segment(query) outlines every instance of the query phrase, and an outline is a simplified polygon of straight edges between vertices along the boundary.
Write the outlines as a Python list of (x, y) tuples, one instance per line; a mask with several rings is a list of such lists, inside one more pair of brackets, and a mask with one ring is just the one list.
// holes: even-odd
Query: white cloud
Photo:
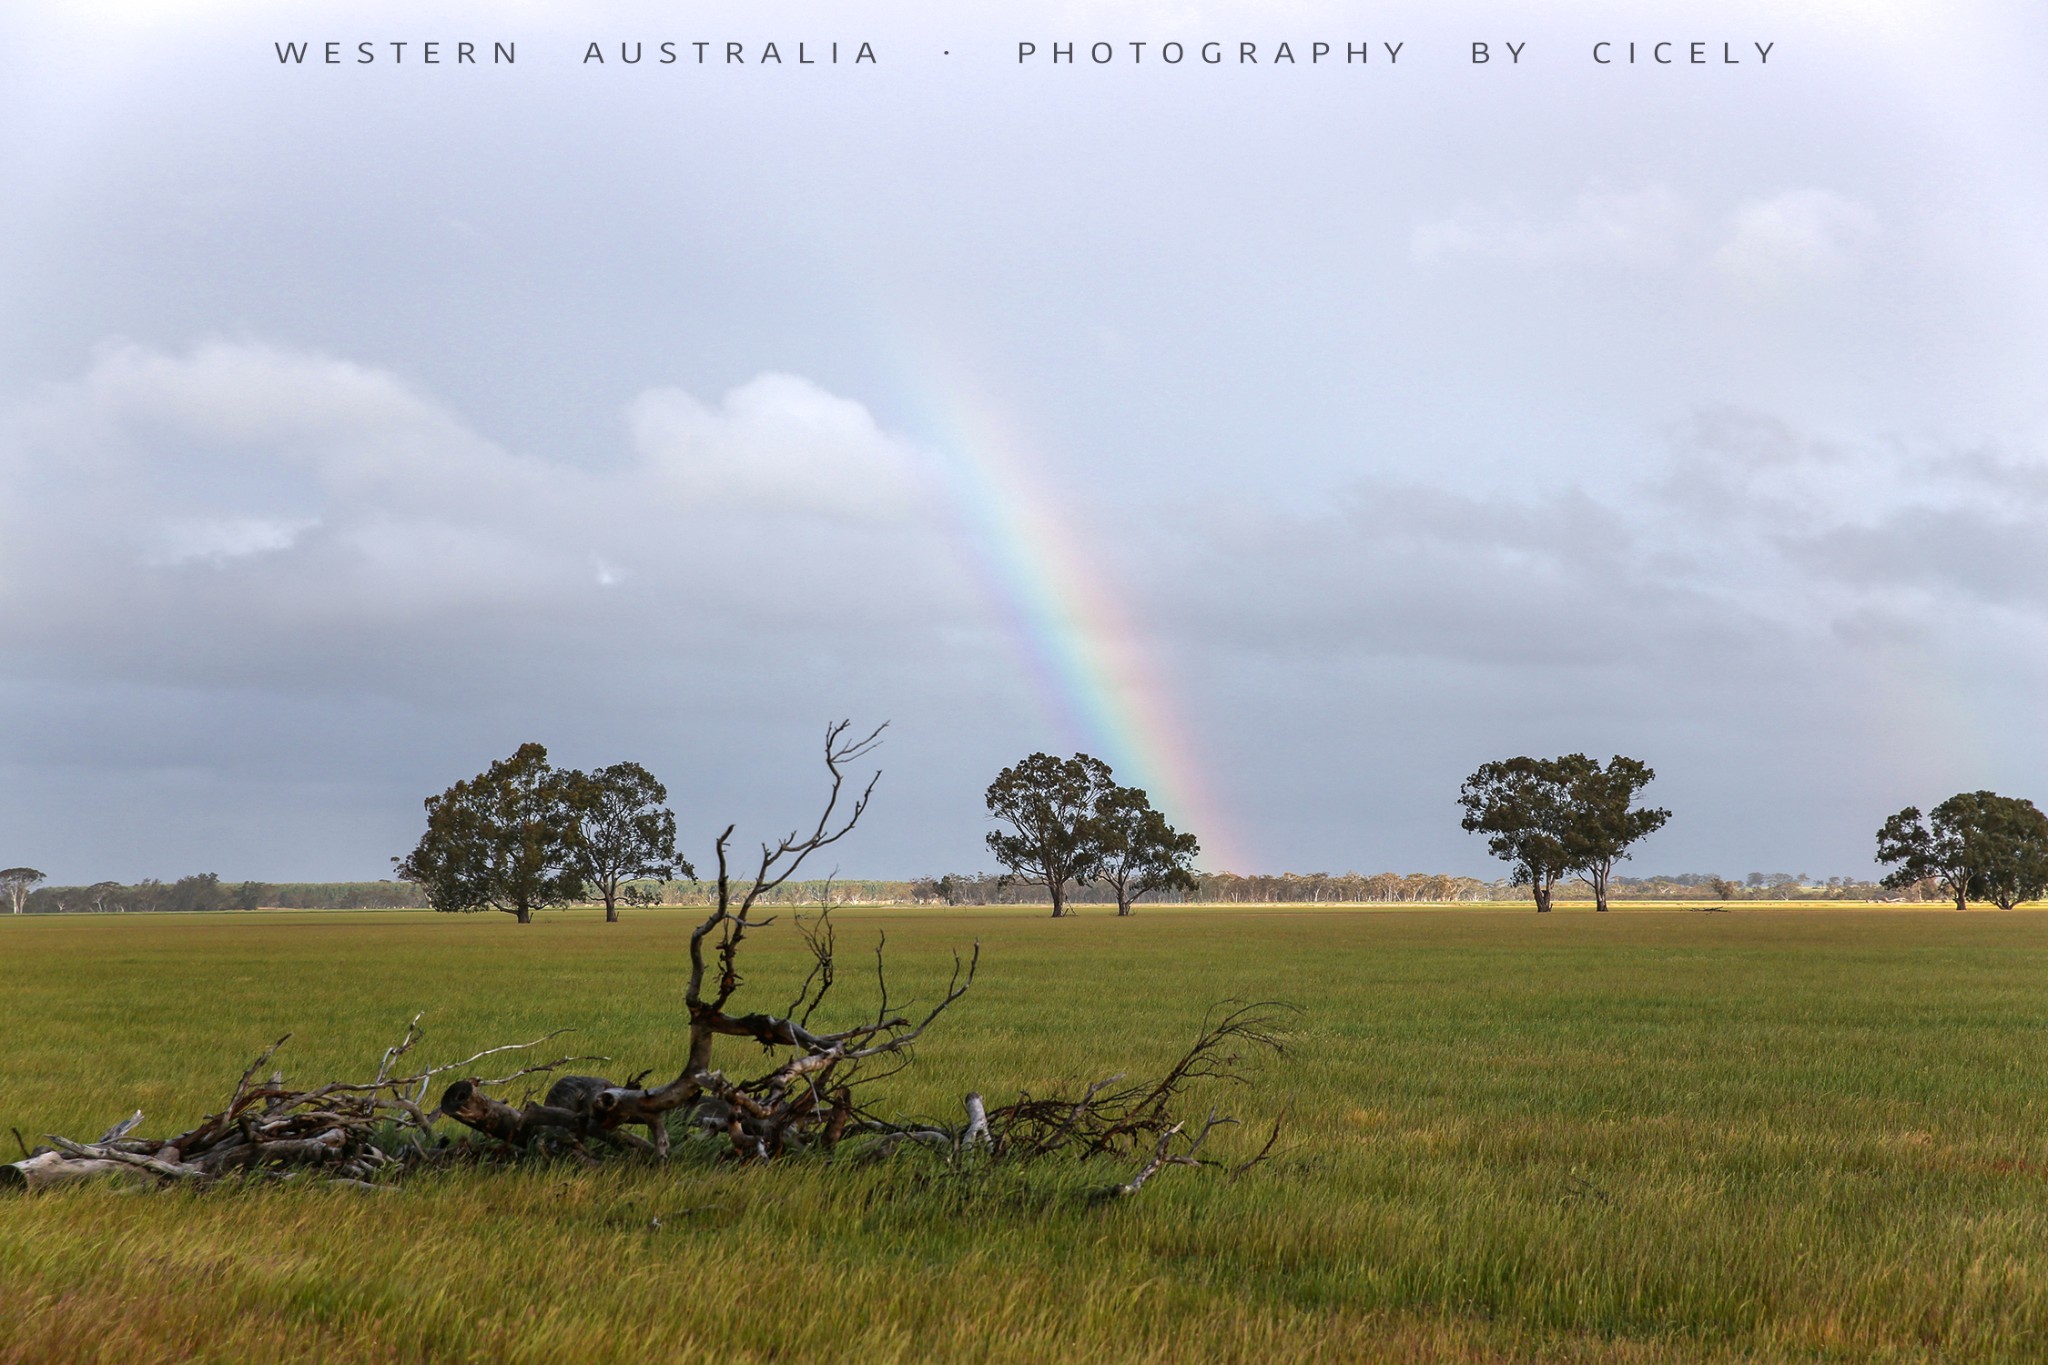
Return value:
[(1642, 267), (1671, 264), (1699, 234), (1696, 216), (1689, 203), (1665, 185), (1653, 184), (1634, 190), (1599, 190), (1582, 193), (1560, 208), (1536, 209), (1512, 200), (1487, 205), (1467, 204), (1448, 217), (1416, 223), (1411, 233), (1411, 257), (1428, 264), (1467, 256), (1524, 262), (1611, 263)]
[(1877, 216), (1867, 207), (1827, 190), (1811, 188), (1785, 192), (1770, 199), (1742, 205), (1730, 215), (1724, 239), (1711, 255), (1713, 266), (1740, 282), (1763, 288), (1780, 287), (1804, 278), (1830, 278), (1848, 272), (1880, 234)]
[(864, 407), (790, 375), (765, 375), (709, 403), (673, 387), (645, 393), (625, 406), (630, 439), (615, 461), (578, 465), (505, 449), (392, 373), (322, 355), (261, 344), (214, 341), (175, 354), (127, 344), (103, 347), (86, 374), (0, 416), (0, 619), (20, 646), (14, 668), (68, 673), (144, 668), (225, 677), (255, 658), (288, 671), (313, 654), (375, 641), (475, 653), (454, 666), (485, 672), (512, 632), (594, 643), (629, 632), (650, 612), (676, 637), (738, 622), (759, 635), (841, 628), (874, 633), (902, 620), (956, 617), (966, 603), (957, 575), (935, 567), (951, 552), (943, 539), (904, 536), (905, 519), (923, 505), (915, 449), (880, 429)]
[(198, 561), (217, 562), (289, 549), (303, 532), (318, 524), (317, 519), (293, 519), (242, 517), (171, 522), (162, 529), (163, 551), (150, 562), (171, 565)]
[(1561, 205), (1537, 209), (1515, 200), (1465, 205), (1449, 216), (1418, 222), (1411, 231), (1410, 255), (1418, 263), (1433, 264), (1468, 258), (1542, 264), (1608, 264), (1641, 269), (1706, 267), (1756, 288), (1773, 289), (1807, 278), (1830, 278), (1849, 272), (1879, 236), (1878, 218), (1867, 206), (1822, 188), (1801, 188), (1745, 203), (1717, 216), (1664, 185), (1652, 184), (1630, 191), (1588, 191)]
[(801, 377), (768, 373), (734, 390), (714, 407), (674, 387), (654, 390), (635, 399), (630, 412), (634, 448), (650, 464), (650, 472), (689, 500), (730, 501), (764, 510), (802, 510), (836, 518), (901, 518), (911, 510), (919, 493), (914, 452), (903, 442), (882, 432), (864, 405), (832, 395)]

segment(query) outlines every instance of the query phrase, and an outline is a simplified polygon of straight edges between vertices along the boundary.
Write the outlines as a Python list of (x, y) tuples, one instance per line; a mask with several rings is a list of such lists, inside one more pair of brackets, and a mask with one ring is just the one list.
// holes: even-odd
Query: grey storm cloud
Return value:
[(2045, 510), (2032, 469), (1961, 451), (1945, 457), (1891, 441), (1852, 447), (1799, 434), (1778, 418), (1727, 410), (1702, 413), (1661, 442), (1636, 478), (1597, 492), (1571, 486), (1478, 496), (1420, 484), (1354, 483), (1317, 510), (1209, 513), (1195, 538), (1183, 529), (1146, 547), (1145, 559), (1172, 567), (1152, 585), (1159, 613), (1193, 635), (1279, 653), (1429, 656), (1527, 668), (1637, 650), (1697, 661), (1771, 641), (1801, 641), (1822, 654), (1839, 649), (1851, 622), (1889, 619), (1894, 643), (1910, 628), (1932, 647), (1987, 634), (2039, 642), (2048, 620), (2041, 576), (2018, 548)]
[(863, 408), (794, 377), (764, 374), (710, 403), (672, 387), (641, 393), (620, 416), (616, 457), (592, 468), (502, 448), (395, 375), (365, 365), (265, 344), (209, 342), (172, 354), (128, 344), (103, 347), (81, 379), (48, 387), (10, 414), (0, 458), (6, 512), (0, 558), (13, 585), (0, 616), (18, 652), (62, 666), (68, 654), (193, 677), (240, 675), (323, 646), (474, 636), (479, 656), (461, 662), (475, 673), (510, 639), (540, 638), (583, 650), (634, 637), (653, 597), (675, 603), (669, 628), (692, 634), (720, 619), (794, 633), (831, 621), (883, 632), (909, 615), (922, 626), (960, 611), (941, 548), (909, 534), (921, 490), (914, 452), (879, 431)]
[[(1231, 844), (1260, 868), (1486, 868), (1448, 803), (1464, 771), (1509, 751), (1638, 752), (1678, 817), (1642, 855), (1646, 868), (1863, 870), (1883, 812), (1984, 785), (2039, 797), (2048, 603), (2025, 549), (2048, 504), (2039, 377), (2048, 352), (2038, 13), (2020, 4), (1762, 4), (1545, 6), (1044, 0), (990, 11), (890, 0), (813, 11), (607, 3), (266, 5), (220, 0), (79, 7), (33, 0), (0, 14), (0, 475), (0, 689), (15, 725), (0, 750), (0, 838), (57, 877), (377, 875), (412, 835), (420, 798), (533, 738), (577, 764), (636, 757), (670, 780), (687, 828), (781, 821), (809, 800), (816, 727), (837, 715), (893, 720), (882, 799), (846, 870), (898, 874), (979, 866), (987, 777), (1029, 749), (1133, 743), (1092, 715), (1145, 712), (1149, 696), (1060, 670), (1094, 644), (1146, 657), (1185, 721), (1173, 742), (1213, 789)], [(516, 41), (513, 67), (280, 63), (278, 41)], [(1773, 42), (1769, 64), (1596, 67), (1593, 42)], [(748, 63), (583, 63), (588, 43), (745, 42)], [(874, 43), (874, 67), (762, 65), (764, 40)], [(1002, 540), (1027, 485), (1083, 555)], [(1276, 64), (1279, 40), (1374, 43), (1368, 63)], [(1164, 65), (1164, 41), (1256, 44), (1261, 60)], [(1474, 65), (1470, 43), (1514, 38), (1527, 55)]]

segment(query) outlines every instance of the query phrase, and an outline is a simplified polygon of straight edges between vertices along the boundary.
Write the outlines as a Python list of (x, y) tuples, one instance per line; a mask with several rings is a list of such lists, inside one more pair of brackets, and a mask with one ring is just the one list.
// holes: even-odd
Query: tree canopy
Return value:
[(1185, 835), (1170, 825), (1141, 787), (1113, 786), (1096, 801), (1096, 840), (1100, 845), (1100, 876), (1116, 896), (1116, 914), (1129, 915), (1131, 901), (1156, 890), (1194, 890), (1194, 858), (1203, 848), (1193, 835)]
[(573, 818), (573, 843), (566, 860), (569, 868), (604, 902), (607, 922), (616, 922), (622, 883), (637, 878), (696, 878), (693, 866), (676, 851), (676, 819), (665, 807), (667, 789), (638, 763), (621, 762), (586, 773), (573, 770), (564, 774), (564, 797)]
[(427, 831), (410, 855), (394, 860), (396, 875), (420, 886), (434, 910), (459, 912), (493, 909), (512, 914), (520, 924), (530, 923), (533, 911), (575, 899), (584, 880), (575, 864), (577, 818), (568, 798), (569, 776), (552, 768), (543, 745), (527, 742), (509, 758), (492, 763), (486, 771), (426, 800)]
[(1045, 886), (1051, 898), (1053, 918), (1065, 915), (1065, 888), (1069, 882), (1087, 884), (1100, 869), (1102, 852), (1093, 821), (1098, 800), (1114, 785), (1109, 765), (1084, 753), (1063, 760), (1040, 751), (1001, 771), (984, 794), (989, 815), (1011, 827), (986, 835), (987, 846), (1008, 870)]
[(1616, 755), (1604, 766), (1582, 754), (1572, 754), (1556, 761), (1570, 794), (1571, 818), (1567, 840), (1570, 869), (1593, 889), (1597, 911), (1607, 911), (1611, 876), (1615, 863), (1628, 857), (1629, 847), (1660, 828), (1671, 818), (1668, 809), (1635, 807), (1635, 796), (1655, 778), (1655, 771), (1637, 759)]
[(1576, 752), (1554, 759), (1519, 757), (1484, 764), (1467, 778), (1459, 793), (1464, 830), (1487, 834), (1489, 851), (1512, 865), (1514, 883), (1530, 885), (1539, 913), (1552, 909), (1552, 889), (1561, 877), (1577, 874), (1594, 890), (1597, 910), (1606, 911), (1613, 867), (1635, 842), (1665, 825), (1670, 811), (1634, 807), (1635, 795), (1655, 777), (1654, 771), (1638, 760), (1616, 754), (1606, 765)]
[(1570, 787), (1553, 762), (1524, 756), (1485, 763), (1465, 780), (1458, 798), (1466, 813), (1460, 825), (1467, 831), (1486, 834), (1490, 853), (1512, 865), (1514, 883), (1531, 887), (1538, 912), (1549, 912), (1554, 883), (1571, 869), (1573, 856)]
[(1970, 899), (1989, 900), (2005, 909), (2048, 893), (2048, 818), (2029, 801), (1983, 790), (1952, 795), (1924, 817), (1918, 807), (1907, 807), (1888, 818), (1877, 832), (1877, 861), (1896, 866), (1883, 880), (1887, 887), (1901, 888), (1933, 879), (1961, 911)]
[(1132, 903), (1149, 892), (1168, 889), (1193, 890), (1196, 884), (1190, 862), (1201, 848), (1195, 836), (1174, 829), (1141, 788), (1116, 784), (1110, 766), (1084, 753), (1063, 760), (1040, 751), (1003, 770), (985, 793), (990, 814), (1011, 828), (990, 832), (986, 844), (1011, 874), (1043, 886), (1051, 897), (1054, 918), (1067, 914), (1067, 888), (1102, 880), (1115, 895), (1119, 915), (1130, 915)]
[(1162, 813), (1151, 806), (1147, 793), (1133, 786), (1112, 785), (1097, 801), (1093, 817), (1094, 833), (1099, 845), (1099, 876), (1115, 893), (1120, 917), (1131, 914), (1131, 903), (1149, 892), (1163, 890), (1192, 891), (1197, 885), (1191, 869), (1192, 859), (1201, 852), (1196, 836), (1174, 830)]
[(31, 867), (21, 866), (0, 870), (0, 893), (4, 893), (10, 904), (11, 914), (22, 914), (29, 895), (33, 888), (46, 880), (46, 874)]

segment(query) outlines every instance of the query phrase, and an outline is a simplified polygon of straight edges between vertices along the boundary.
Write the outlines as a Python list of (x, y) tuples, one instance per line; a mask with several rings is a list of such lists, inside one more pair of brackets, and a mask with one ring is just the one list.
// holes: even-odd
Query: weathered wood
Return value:
[(60, 1151), (46, 1151), (11, 1164), (0, 1166), (0, 1188), (36, 1191), (109, 1174), (133, 1174), (133, 1168), (121, 1162), (107, 1159), (76, 1157)]
[(608, 1091), (617, 1090), (616, 1083), (601, 1077), (582, 1075), (568, 1075), (556, 1079), (546, 1093), (544, 1103), (549, 1107), (584, 1113), (590, 1112), (593, 1100)]
[(485, 1094), (473, 1080), (457, 1080), (445, 1090), (438, 1111), (474, 1130), (517, 1148), (525, 1148), (543, 1134), (550, 1131), (574, 1135), (586, 1129), (586, 1116), (576, 1111), (531, 1102), (519, 1110)]
[(128, 1166), (141, 1171), (175, 1180), (185, 1180), (201, 1177), (206, 1173), (197, 1166), (159, 1161), (152, 1156), (124, 1151), (117, 1147), (75, 1143), (53, 1135), (50, 1140), (60, 1151), (78, 1158), (90, 1160), (107, 1160)]
[(348, 1136), (344, 1128), (336, 1127), (311, 1137), (282, 1139), (255, 1144), (256, 1160), (266, 1162), (326, 1161), (334, 1159), (342, 1151)]
[[(621, 1085), (600, 1077), (575, 1075), (559, 1078), (546, 1094), (545, 1106), (575, 1113), (583, 1119), (580, 1132), (665, 1158), (669, 1150), (667, 1115), (696, 1093), (692, 1086), (688, 1095), (674, 1083), (651, 1092), (632, 1085)], [(630, 1125), (645, 1125), (650, 1136), (645, 1140), (619, 1130)]]
[(959, 1145), (963, 1150), (992, 1145), (989, 1121), (983, 1099), (979, 1093), (970, 1092), (965, 1098), (964, 1105), (968, 1119), (968, 1123), (962, 1134)]

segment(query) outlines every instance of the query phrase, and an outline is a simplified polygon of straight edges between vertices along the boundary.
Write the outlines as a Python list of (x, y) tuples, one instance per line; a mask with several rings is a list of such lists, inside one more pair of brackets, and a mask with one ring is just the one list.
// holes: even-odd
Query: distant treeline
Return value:
[[(1140, 898), (1141, 903), (1209, 903), (1380, 902), (1403, 903), (1469, 901), (1496, 898), (1494, 884), (1470, 878), (1430, 874), (1331, 875), (1327, 874), (1247, 875), (1197, 872), (1194, 890), (1184, 893), (1156, 893)], [(910, 901), (959, 905), (1035, 904), (1046, 900), (1045, 888), (1039, 885), (986, 872), (919, 879), (908, 884)], [(1065, 900), (1074, 905), (1115, 904), (1114, 892), (1101, 885), (1068, 885)]]
[[(1290, 873), (1258, 875), (1198, 872), (1195, 889), (1188, 894), (1145, 898), (1152, 901), (1215, 904), (1304, 903), (1441, 903), (1530, 900), (1532, 891), (1505, 878), (1491, 881), (1439, 874)], [(1613, 895), (1630, 900), (1940, 900), (1944, 893), (1931, 884), (1890, 892), (1876, 882), (1837, 877), (1815, 883), (1803, 875), (1752, 873), (1740, 881), (1709, 874), (1613, 879)], [(908, 884), (911, 902), (977, 905), (1036, 903), (1044, 900), (1044, 889), (987, 872), (920, 879)], [(1080, 904), (1114, 903), (1114, 896), (1103, 887), (1069, 887), (1068, 900)], [(1592, 900), (1591, 888), (1576, 880), (1557, 885), (1558, 900)]]
[[(1690, 874), (1639, 878), (1613, 877), (1612, 894), (1618, 899), (1692, 901), (1704, 900), (1913, 901), (1942, 898), (1939, 888), (1930, 883), (1892, 891), (1875, 881), (1836, 877), (1815, 881), (1802, 874), (1752, 873), (1739, 881), (1712, 874)], [(1559, 900), (1592, 900), (1592, 890), (1582, 882), (1576, 879), (1558, 882), (1553, 896)], [(1514, 887), (1505, 879), (1496, 883), (1500, 899), (1530, 900), (1534, 896), (1529, 886)]]
[(31, 893), (24, 908), (27, 913), (131, 913), (248, 910), (263, 908), (316, 909), (421, 908), (426, 900), (413, 884), (393, 881), (314, 883), (223, 882), (216, 873), (201, 873), (166, 882), (151, 878), (132, 885), (108, 881), (85, 886), (43, 886)]
[[(1293, 873), (1254, 875), (1221, 872), (1196, 874), (1193, 892), (1146, 895), (1143, 903), (1246, 904), (1305, 903), (1431, 904), (1530, 900), (1532, 891), (1505, 878), (1491, 881), (1443, 874)], [(1931, 883), (1891, 892), (1876, 882), (1837, 877), (1815, 882), (1803, 875), (1752, 873), (1740, 880), (1705, 874), (1613, 879), (1614, 895), (1631, 900), (1940, 900), (1944, 894)], [(1044, 888), (1033, 883), (984, 871), (907, 880), (834, 880), (828, 890), (834, 904), (1003, 905), (1044, 903)], [(633, 883), (634, 902), (683, 905), (710, 904), (716, 888), (703, 882)], [(829, 883), (815, 880), (788, 882), (763, 898), (763, 903), (785, 905), (818, 904)], [(1065, 898), (1077, 905), (1114, 905), (1114, 894), (1103, 885), (1068, 885)], [(1557, 887), (1558, 899), (1592, 899), (1591, 889), (1576, 881)]]
[[(192, 912), (264, 909), (356, 909), (425, 908), (425, 898), (414, 884), (398, 881), (306, 883), (225, 882), (215, 873), (202, 873), (169, 881), (37, 887), (23, 908), (31, 914)], [(1193, 893), (1144, 897), (1147, 903), (1255, 904), (1296, 903), (1430, 904), (1530, 899), (1528, 886), (1437, 874), (1253, 874), (1198, 873)], [(1940, 901), (1946, 894), (1931, 882), (1891, 891), (1874, 882), (1837, 877), (1815, 882), (1802, 875), (1751, 873), (1739, 881), (1709, 874), (1614, 879), (1614, 896), (1629, 900)], [(982, 906), (1043, 903), (1044, 888), (983, 872), (901, 880), (845, 879), (789, 881), (761, 898), (761, 903), (788, 906), (819, 905), (827, 895), (833, 904), (892, 904)], [(704, 905), (716, 899), (712, 882), (628, 883), (627, 905)], [(1067, 900), (1076, 905), (1114, 904), (1114, 897), (1105, 887), (1071, 886)], [(1557, 885), (1559, 900), (1591, 900), (1591, 890), (1575, 881)]]

